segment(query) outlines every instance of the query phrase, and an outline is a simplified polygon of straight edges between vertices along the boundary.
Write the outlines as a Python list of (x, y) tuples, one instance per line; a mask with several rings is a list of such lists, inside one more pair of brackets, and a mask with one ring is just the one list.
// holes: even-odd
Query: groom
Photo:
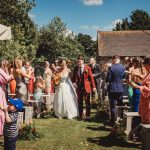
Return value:
[(80, 119), (83, 119), (83, 99), (85, 100), (86, 108), (86, 120), (89, 121), (90, 119), (90, 95), (91, 91), (95, 92), (96, 90), (95, 85), (94, 78), (92, 74), (91, 68), (85, 64), (84, 65), (84, 60), (83, 56), (79, 56), (78, 59), (78, 67), (77, 65), (74, 69), (73, 77), (72, 82), (73, 80), (73, 84), (76, 88), (78, 97), (78, 99), (79, 115)]

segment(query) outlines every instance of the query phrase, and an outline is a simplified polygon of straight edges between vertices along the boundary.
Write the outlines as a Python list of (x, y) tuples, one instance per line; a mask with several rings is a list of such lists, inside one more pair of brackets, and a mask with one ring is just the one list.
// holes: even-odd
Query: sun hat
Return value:
[(15, 106), (18, 111), (22, 111), (23, 109), (24, 104), (23, 103), (21, 99), (14, 99), (10, 97), (8, 97), (8, 102), (14, 106)]

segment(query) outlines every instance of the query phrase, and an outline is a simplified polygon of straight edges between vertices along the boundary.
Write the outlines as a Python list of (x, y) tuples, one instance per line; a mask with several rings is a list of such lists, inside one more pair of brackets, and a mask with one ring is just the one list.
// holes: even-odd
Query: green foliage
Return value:
[(23, 128), (19, 131), (19, 139), (26, 140), (36, 140), (36, 139), (41, 137), (43, 135), (39, 134), (39, 133), (36, 128), (34, 124), (25, 124)]
[(133, 11), (130, 17), (131, 19), (131, 24), (130, 22), (131, 26), (131, 29), (136, 30), (150, 30), (150, 16), (146, 11), (140, 10), (136, 10), (134, 11)]
[(38, 34), (36, 25), (34, 23), (29, 16), (29, 13), (32, 8), (35, 4), (34, 5), (34, 1), (26, 0), (6, 0), (4, 1), (0, 1), (0, 24), (7, 25), (5, 26), (10, 26), (12, 31), (12, 40), (5, 42), (7, 41), (0, 41), (0, 51), (1, 59), (7, 58), (7, 59), (11, 60), (15, 58), (17, 56), (25, 59), (34, 60), (37, 47)]
[(83, 53), (83, 48), (79, 43), (74, 37), (73, 33), (68, 33), (68, 30), (66, 26), (59, 17), (55, 17), (49, 24), (50, 25), (44, 26), (42, 27), (39, 32), (39, 47), (37, 52), (37, 56), (39, 59), (42, 55), (43, 56), (49, 61), (52, 62), (56, 59), (60, 58), (61, 57), (73, 60), (75, 60), (78, 55), (82, 53)]
[(42, 103), (41, 108), (41, 113), (40, 117), (46, 119), (55, 117), (54, 116), (54, 111), (53, 110), (49, 111), (48, 112), (47, 107), (45, 103)]
[(126, 123), (123, 119), (119, 119), (118, 123), (115, 124), (111, 130), (111, 133), (110, 134), (121, 137), (125, 138), (126, 136), (125, 131), (126, 127)]
[(96, 56), (96, 54), (97, 42), (92, 40), (92, 37), (88, 35), (85, 35), (81, 33), (79, 33), (76, 37), (77, 41), (84, 47), (84, 52), (87, 58), (89, 58), (91, 56)]
[(150, 30), (150, 15), (148, 14), (149, 13), (143, 10), (138, 10), (138, 9), (134, 11), (132, 11), (130, 18), (131, 21), (129, 22), (127, 18), (123, 19), (122, 22), (117, 23), (115, 28), (113, 29), (114, 31), (129, 30)]

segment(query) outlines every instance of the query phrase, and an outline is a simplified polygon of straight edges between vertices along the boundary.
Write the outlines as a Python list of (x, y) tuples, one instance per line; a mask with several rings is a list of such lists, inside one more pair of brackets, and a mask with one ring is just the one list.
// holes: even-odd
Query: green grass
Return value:
[(60, 120), (56, 118), (51, 118), (49, 119), (34, 119), (36, 126), (39, 131), (39, 132), (44, 134), (42, 138), (41, 138), (36, 141), (22, 141), (24, 140), (17, 141), (17, 150), (134, 150), (139, 149), (139, 145), (131, 143), (127, 143), (127, 142), (120, 139), (112, 138), (108, 136), (110, 128), (106, 127), (104, 127), (102, 123), (97, 118), (93, 118), (91, 122), (86, 122), (74, 120), (73, 121), (65, 119)]

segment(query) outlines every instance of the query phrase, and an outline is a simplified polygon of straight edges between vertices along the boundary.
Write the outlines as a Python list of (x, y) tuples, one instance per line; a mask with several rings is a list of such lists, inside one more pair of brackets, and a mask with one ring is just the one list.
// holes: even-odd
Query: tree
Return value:
[(112, 30), (115, 31), (121, 31), (122, 30), (122, 26), (121, 22), (117, 22), (116, 27)]
[(7, 0), (3, 1), (0, 1), (0, 23), (5, 25), (7, 26), (11, 26), (12, 34), (13, 37), (11, 41), (10, 42), (6, 41), (0, 42), (1, 43), (0, 47), (0, 51), (1, 59), (5, 58), (11, 60), (18, 56), (26, 59), (33, 60), (35, 57), (35, 55), (37, 47), (38, 33), (36, 25), (34, 23), (29, 16), (29, 13), (32, 8), (35, 4), (34, 5), (34, 1), (30, 0)]
[(136, 10), (132, 12), (131, 17), (130, 15), (131, 20), (130, 25), (131, 23), (131, 29), (134, 30), (150, 30), (150, 18), (149, 14), (145, 11), (141, 10)]
[(121, 24), (120, 22), (116, 24), (115, 28), (113, 29), (114, 31), (127, 30), (150, 30), (150, 16), (147, 12), (143, 10), (138, 10), (138, 9), (134, 11), (132, 11), (130, 18), (131, 21), (129, 22), (127, 18), (123, 19), (122, 22)]
[(62, 22), (61, 18), (57, 17), (56, 17), (48, 24), (50, 25), (44, 26), (42, 27), (39, 32), (39, 47), (36, 55), (39, 59), (42, 56), (46, 58), (47, 60), (52, 62), (57, 59), (61, 57), (75, 60), (77, 56), (78, 55), (83, 53), (83, 48), (80, 43), (76, 40), (73, 34), (74, 33), (69, 33), (65, 23)]
[(84, 52), (87, 57), (94, 56), (96, 55), (97, 42), (92, 40), (92, 37), (88, 35), (85, 35), (81, 33), (79, 33), (76, 37), (76, 38), (80, 44), (84, 47)]
[(121, 27), (122, 30), (129, 30), (130, 28), (130, 23), (128, 22), (128, 18), (126, 18), (122, 20)]

